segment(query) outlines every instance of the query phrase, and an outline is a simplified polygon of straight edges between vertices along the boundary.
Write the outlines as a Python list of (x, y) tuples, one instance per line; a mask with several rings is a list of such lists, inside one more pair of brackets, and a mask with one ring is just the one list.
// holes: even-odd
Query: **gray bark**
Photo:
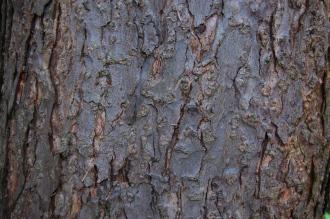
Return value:
[(3, 218), (126, 218), (130, 219), (149, 218), (320, 218), (329, 205), (330, 195), (330, 161), (329, 157), (330, 123), (330, 89), (329, 28), (330, 0), (100, 0), (1, 0), (0, 65), (0, 182), (0, 212)]

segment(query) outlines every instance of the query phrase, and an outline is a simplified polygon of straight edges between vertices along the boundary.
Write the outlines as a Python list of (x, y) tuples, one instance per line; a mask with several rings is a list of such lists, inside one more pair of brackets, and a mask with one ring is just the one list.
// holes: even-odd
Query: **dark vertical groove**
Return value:
[[(31, 48), (31, 42), (35, 29), (37, 16), (33, 15), (30, 26), (30, 30), (26, 39), (23, 57), (23, 71), (19, 72), (17, 66), (17, 57), (13, 79), (17, 81), (14, 93), (14, 100), (13, 105), (9, 111), (7, 115), (6, 124), (6, 133), (5, 137), (7, 140), (3, 147), (5, 148), (4, 155), (5, 153), (4, 163), (4, 167), (7, 167), (9, 164), (8, 149), (8, 141), (11, 133), (9, 125), (14, 118), (16, 109), (16, 100), (18, 88), (20, 85), (20, 80), (26, 80), (28, 71), (28, 60)], [(4, 60), (6, 53), (6, 46), (9, 47), (5, 42), (9, 43), (11, 37), (11, 33), (9, 37), (6, 42), (6, 33), (8, 30), (10, 31), (12, 25), (10, 20), (10, 23), (8, 29), (6, 23), (7, 18), (6, 15), (13, 13), (13, 7), (12, 5), (8, 7), (5, 0), (5, 6), (2, 5), (3, 1), (1, 3), (2, 16), (5, 16), (4, 26), (1, 23), (1, 28), (4, 28), (6, 30), (1, 30), (1, 34), (5, 34), (1, 36), (1, 51), (0, 82), (1, 87), (3, 82), (4, 68)], [(1, 211), (1, 217), (5, 219), (6, 218), (11, 218), (11, 213), (19, 197), (23, 190), (19, 194), (11, 207), (7, 199), (8, 197), (7, 191), (6, 191), (8, 183), (8, 168), (4, 168), (2, 171), (1, 182), (1, 201), (0, 205)], [(0, 96), (0, 103), (2, 99)], [(13, 14), (10, 15), (13, 16)]]
[(58, 94), (55, 81), (55, 76), (54, 74), (56, 73), (54, 67), (57, 63), (57, 60), (55, 56), (54, 58), (54, 49), (55, 51), (57, 45), (60, 20), (61, 12), (61, 8), (59, 2), (58, 4), (58, 8), (54, 10), (58, 10), (57, 15), (56, 21), (55, 38), (53, 44), (51, 48), (50, 56), (48, 66), (49, 71), (49, 75), (53, 89), (54, 94), (54, 98), (53, 105), (51, 110), (50, 119), (50, 123), (51, 133), (49, 133), (49, 142), (52, 152), (53, 138), (53, 127), (52, 118), (54, 113), (54, 109), (55, 109), (58, 103)]
[(274, 37), (275, 31), (275, 23), (274, 17), (276, 13), (277, 9), (276, 7), (275, 9), (272, 13), (270, 18), (269, 25), (270, 42), (271, 50), (274, 62), (274, 70), (277, 74), (277, 63), (278, 63), (275, 50), (275, 35)]
[(313, 197), (313, 191), (314, 183), (316, 180), (315, 166), (314, 162), (314, 158), (312, 157), (311, 161), (311, 165), (310, 170), (311, 168), (310, 175), (310, 181), (309, 190), (307, 198), (307, 205), (308, 205)]
[[(7, 0), (0, 0), (0, 8), (1, 12), (0, 19), (0, 104), (2, 101), (3, 92), (2, 89), (4, 73), (4, 65), (5, 51), (4, 53), (5, 45), (6, 26), (7, 12)], [(0, 180), (1, 184), (0, 191), (0, 214), (1, 218), (5, 218), (6, 212), (5, 190), (6, 184), (5, 185), (6, 173), (6, 168), (2, 168), (4, 169), (0, 169)], [(6, 152), (5, 147), (4, 145), (1, 145), (1, 151), (2, 153), (1, 158), (1, 162), (7, 163), (6, 162), (7, 156)], [(4, 112), (2, 112), (3, 114), (2, 115), (4, 116)], [(6, 120), (3, 117), (4, 121)], [(5, 133), (4, 136), (5, 138)]]
[(9, 4), (8, 5), (6, 20), (8, 19), (8, 22), (6, 22), (5, 31), (6, 31), (5, 38), (5, 42), (4, 48), (5, 46), (5, 51), (9, 51), (8, 50), (10, 46), (11, 37), (12, 31), (12, 24), (13, 20), (14, 10), (13, 4), (11, 0), (7, 0)]
[(189, 89), (188, 92), (185, 97), (184, 102), (180, 109), (180, 115), (176, 125), (175, 124), (174, 129), (170, 143), (166, 150), (165, 156), (164, 175), (169, 175), (171, 171), (170, 170), (171, 166), (172, 154), (175, 147), (179, 140), (180, 130), (180, 125), (181, 123), (186, 110), (186, 107), (190, 99), (190, 94), (193, 86), (189, 85)]
[(323, 209), (322, 207), (323, 212), (328, 211), (330, 211), (330, 158), (329, 156), (325, 170), (325, 175), (323, 179), (323, 182), (321, 191), (324, 195)]
[[(35, 14), (34, 14), (31, 22), (30, 31), (28, 37), (26, 41), (25, 47), (24, 60), (23, 67), (23, 72), (18, 72), (18, 74), (24, 74), (25, 78), (24, 78), (26, 81), (28, 70), (28, 60), (30, 53), (31, 47), (31, 43), (30, 43), (35, 30), (36, 23), (38, 16)], [(18, 84), (17, 85), (18, 87)]]
[[(51, 110), (49, 123), (50, 125), (50, 133), (48, 134), (48, 138), (50, 150), (52, 152), (54, 152), (54, 147), (53, 143), (54, 137), (54, 125), (52, 121), (52, 120), (54, 113), (55, 108), (58, 106), (58, 91), (56, 85), (56, 76), (55, 78), (56, 71), (55, 67), (57, 64), (57, 58), (54, 53), (56, 52), (55, 49), (56, 49), (59, 38), (59, 31), (61, 15), (62, 14), (60, 2), (56, 1), (54, 3), (54, 9), (53, 13), (55, 14), (54, 19), (57, 22), (53, 24), (56, 25), (55, 30), (55, 37), (54, 41), (51, 46), (51, 50), (48, 64), (49, 76), (52, 86), (54, 98)], [(59, 179), (57, 187), (55, 190), (54, 195), (51, 197), (49, 209), (50, 214), (54, 217), (56, 207), (55, 205), (55, 201), (56, 193), (62, 189), (63, 182), (62, 181), (62, 172), (63, 168), (62, 163), (63, 157), (60, 153), (58, 164), (59, 172)], [(49, 4), (53, 2), (51, 1), (50, 1), (45, 5), (44, 10), (46, 10), (49, 6)]]
[[(328, 154), (328, 158), (325, 164), (327, 166), (324, 168), (323, 181), (321, 184), (321, 188), (320, 192), (324, 197), (320, 198), (323, 199), (323, 206), (321, 206), (322, 210), (322, 212), (329, 211), (330, 211), (330, 152), (328, 148), (329, 148), (330, 134), (329, 126), (330, 126), (329, 122), (330, 120), (330, 102), (329, 104), (330, 96), (330, 80), (329, 82), (330, 75), (329, 77), (330, 69), (330, 48), (328, 44), (328, 49), (327, 47), (325, 57), (326, 63), (326, 68), (322, 78), (321, 95), (322, 99), (321, 116), (322, 135), (324, 136), (327, 141), (325, 146), (324, 147), (323, 151)], [(317, 210), (315, 206), (315, 211)]]
[(262, 164), (267, 147), (268, 144), (270, 140), (268, 136), (268, 134), (266, 131), (265, 136), (263, 140), (261, 145), (262, 147), (260, 156), (260, 160), (259, 163), (257, 177), (258, 175), (258, 185), (257, 194), (257, 198), (260, 198), (261, 182), (261, 174)]
[(322, 115), (321, 117), (323, 129), (323, 135), (329, 142), (330, 138), (329, 122), (330, 110), (330, 102), (329, 104), (330, 97), (328, 97), (330, 88), (330, 83), (329, 78), (330, 76), (328, 75), (330, 71), (330, 46), (327, 50), (327, 58), (326, 56), (327, 64), (327, 68), (323, 75), (321, 91), (323, 102), (322, 101), (321, 114)]
[[(322, 110), (323, 110), (322, 114), (323, 116), (321, 117), (323, 121), (323, 133), (329, 144), (330, 137), (328, 127), (329, 129), (329, 109), (330, 105), (329, 105), (328, 101), (330, 97), (328, 97), (329, 93), (329, 74), (328, 76), (330, 69), (330, 47), (328, 47), (326, 56), (327, 64), (327, 68), (325, 73), (324, 74), (322, 88), (323, 105)], [(325, 169), (322, 186), (321, 188), (321, 192), (324, 196), (324, 199), (322, 211), (324, 212), (327, 211), (325, 210), (330, 211), (330, 153), (328, 153), (329, 158), (328, 158)], [(327, 144), (326, 147), (330, 147)]]
[[(5, 51), (4, 53), (5, 45), (6, 26), (6, 18), (7, 12), (6, 14), (7, 8), (7, 4), (6, 0), (0, 0), (0, 8), (1, 12), (0, 21), (0, 59), (0, 88), (2, 88), (4, 72), (4, 61)], [(2, 92), (0, 89), (0, 103), (2, 99)]]

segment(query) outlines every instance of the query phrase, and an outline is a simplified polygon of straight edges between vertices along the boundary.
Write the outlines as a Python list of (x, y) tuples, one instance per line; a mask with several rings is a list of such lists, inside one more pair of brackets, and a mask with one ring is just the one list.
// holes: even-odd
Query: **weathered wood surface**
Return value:
[(330, 0), (104, 0), (1, 0), (0, 67), (0, 146), (1, 218), (126, 218), (130, 219), (161, 218), (320, 218), (330, 198), (329, 159), (330, 121), (329, 28)]

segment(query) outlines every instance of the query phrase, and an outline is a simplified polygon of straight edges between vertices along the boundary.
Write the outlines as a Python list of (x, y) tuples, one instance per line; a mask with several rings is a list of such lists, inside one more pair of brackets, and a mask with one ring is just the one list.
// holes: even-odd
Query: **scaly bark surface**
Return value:
[(125, 218), (130, 219), (167, 218), (320, 218), (330, 201), (330, 161), (329, 157), (330, 121), (329, 0), (33, 0), (1, 0), (0, 33), (0, 182), (0, 218), (87, 218)]

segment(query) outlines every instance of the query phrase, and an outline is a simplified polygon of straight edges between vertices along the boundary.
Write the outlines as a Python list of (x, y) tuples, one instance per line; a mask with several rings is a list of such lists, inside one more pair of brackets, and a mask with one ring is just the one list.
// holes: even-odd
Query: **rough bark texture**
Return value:
[(0, 140), (1, 218), (126, 218), (130, 219), (161, 218), (320, 218), (329, 203), (330, 179), (329, 172), (330, 106), (329, 24), (330, 0), (47, 0), (1, 0), (0, 67), (1, 97)]

